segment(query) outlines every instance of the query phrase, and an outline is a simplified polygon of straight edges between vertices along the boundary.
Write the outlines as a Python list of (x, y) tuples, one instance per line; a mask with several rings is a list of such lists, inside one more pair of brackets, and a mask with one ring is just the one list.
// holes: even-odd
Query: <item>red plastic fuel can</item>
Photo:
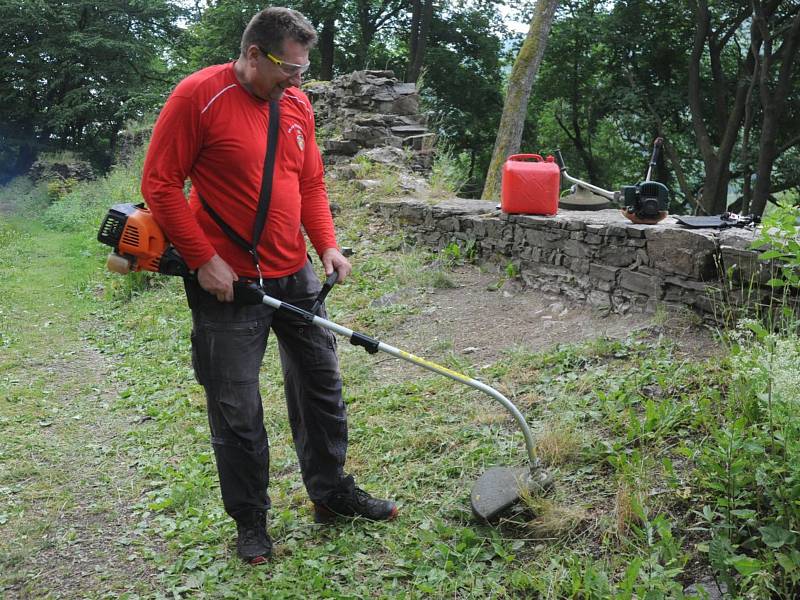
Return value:
[(560, 169), (554, 161), (554, 156), (548, 156), (545, 160), (539, 154), (517, 154), (509, 156), (503, 167), (501, 189), (501, 210), (506, 213), (545, 215), (553, 215), (557, 213), (560, 188)]

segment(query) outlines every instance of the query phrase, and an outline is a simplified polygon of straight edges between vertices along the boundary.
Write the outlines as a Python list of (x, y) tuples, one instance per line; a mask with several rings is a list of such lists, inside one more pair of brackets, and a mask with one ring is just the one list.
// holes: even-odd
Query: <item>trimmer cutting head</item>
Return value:
[(538, 465), (532, 467), (493, 467), (489, 469), (475, 482), (471, 494), (471, 504), (473, 513), (478, 519), (488, 522), (493, 521), (524, 497), (541, 495), (553, 488), (553, 476)]

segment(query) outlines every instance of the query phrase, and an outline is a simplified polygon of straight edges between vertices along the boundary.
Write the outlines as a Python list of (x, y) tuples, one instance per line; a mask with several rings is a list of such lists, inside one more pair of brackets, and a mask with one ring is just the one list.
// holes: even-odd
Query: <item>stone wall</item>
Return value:
[(670, 218), (657, 225), (635, 225), (615, 210), (589, 211), (561, 211), (554, 217), (511, 215), (502, 214), (493, 203), (479, 200), (454, 199), (433, 204), (418, 199), (394, 199), (373, 203), (372, 208), (379, 215), (400, 225), (419, 243), (439, 248), (456, 241), (464, 249), (473, 248), (481, 259), (496, 257), (513, 263), (529, 286), (591, 304), (603, 310), (623, 313), (630, 310), (653, 312), (660, 305), (670, 308), (689, 306), (708, 317), (719, 317), (720, 305), (714, 300), (723, 296), (727, 303), (765, 301), (771, 290), (764, 285), (770, 277), (770, 265), (763, 263), (749, 247), (756, 234), (752, 230), (735, 228), (721, 230), (684, 228)]
[(327, 165), (337, 165), (349, 163), (358, 153), (371, 149), (386, 147), (406, 150), (408, 167), (420, 171), (425, 171), (430, 167), (435, 136), (427, 130), (425, 117), (419, 111), (419, 99), (415, 84), (399, 82), (392, 71), (357, 71), (339, 77), (329, 82), (311, 82), (303, 87), (314, 107), (320, 137), (322, 141), (323, 157)]

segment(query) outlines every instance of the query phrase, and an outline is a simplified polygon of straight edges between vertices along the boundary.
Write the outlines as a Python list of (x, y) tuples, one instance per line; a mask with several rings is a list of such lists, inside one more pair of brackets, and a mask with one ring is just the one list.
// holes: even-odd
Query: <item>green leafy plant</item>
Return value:
[(445, 246), (441, 251), (442, 258), (445, 263), (452, 266), (462, 261), (462, 251), (460, 246), (457, 242), (453, 241)]
[(69, 194), (75, 187), (78, 182), (73, 178), (61, 179), (63, 178), (55, 178), (46, 183), (47, 194), (51, 201), (54, 202), (60, 200)]
[(768, 284), (778, 288), (787, 286), (796, 287), (800, 286), (800, 240), (798, 240), (798, 219), (800, 219), (800, 206), (791, 204), (784, 200), (780, 202), (776, 208), (765, 215), (759, 230), (759, 236), (752, 242), (751, 247), (755, 249), (767, 249), (759, 256), (763, 260), (777, 261), (779, 269), (779, 274), (769, 280)]
[(452, 146), (441, 144), (436, 149), (435, 156), (428, 180), (430, 185), (432, 196), (455, 196), (460, 192), (469, 179), (468, 168), (465, 162), (467, 157), (456, 153)]
[(701, 451), (698, 466), (702, 488), (710, 492), (710, 501), (698, 515), (710, 535), (710, 543), (704, 548), (719, 580), (725, 583), (730, 590), (755, 597), (772, 594), (782, 597), (795, 597), (800, 590), (800, 563), (800, 544), (796, 533), (800, 527), (800, 447), (795, 416), (800, 396), (797, 385), (800, 381), (800, 340), (789, 331), (770, 332), (758, 320), (741, 321), (742, 333), (734, 334), (733, 365), (736, 375), (721, 422)]
[(517, 279), (520, 275), (520, 271), (518, 265), (513, 262), (514, 261), (509, 261), (505, 267), (505, 273), (509, 279)]

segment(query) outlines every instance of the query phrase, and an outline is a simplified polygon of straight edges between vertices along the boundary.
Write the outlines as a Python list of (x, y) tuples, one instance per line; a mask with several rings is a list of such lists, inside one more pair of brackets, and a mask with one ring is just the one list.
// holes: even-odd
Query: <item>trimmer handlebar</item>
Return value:
[[(241, 282), (237, 281), (233, 283), (234, 299), (234, 303), (244, 305), (258, 305), (263, 303), (265, 292), (259, 285), (254, 282)], [(327, 295), (338, 280), (338, 274), (335, 270), (332, 274), (327, 277), (320, 292), (308, 314), (316, 315), (325, 299)]]
[(247, 283), (236, 281), (233, 283), (234, 299), (234, 303), (241, 305), (258, 305), (262, 304), (265, 293), (260, 286), (254, 282)]
[(663, 143), (663, 138), (657, 137), (654, 141), (653, 151), (646, 176), (645, 181), (651, 181), (651, 175), (654, 168), (656, 167), (658, 159)]
[(316, 314), (322, 305), (327, 295), (338, 280), (338, 273), (335, 269), (326, 279), (310, 311), (312, 314)]

